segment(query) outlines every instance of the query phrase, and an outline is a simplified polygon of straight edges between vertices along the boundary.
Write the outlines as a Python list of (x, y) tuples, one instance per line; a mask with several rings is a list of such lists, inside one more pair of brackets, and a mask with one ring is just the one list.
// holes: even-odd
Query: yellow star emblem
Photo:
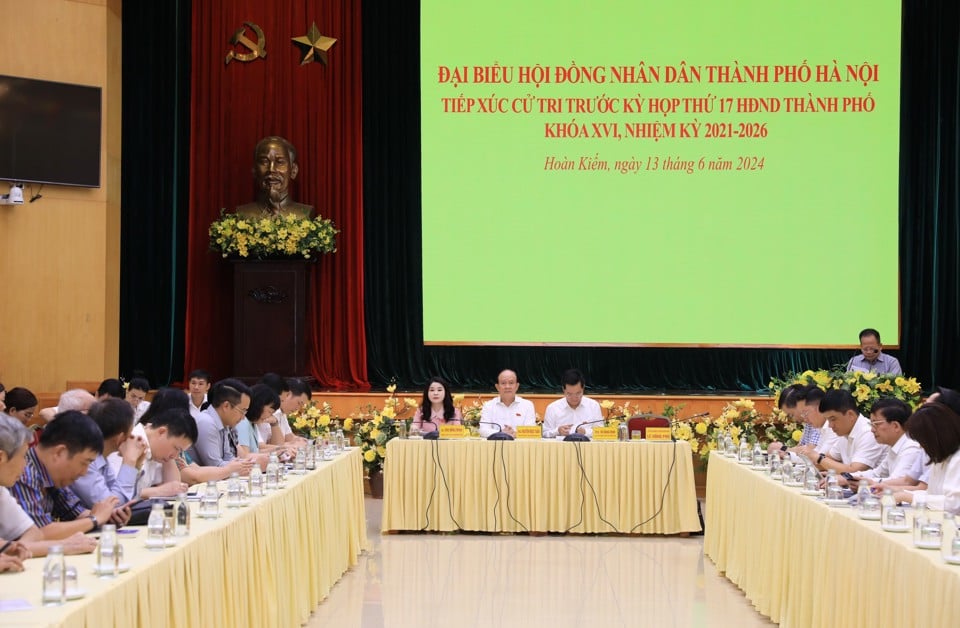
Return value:
[(337, 40), (333, 38), (322, 36), (314, 21), (306, 35), (299, 37), (292, 38), (293, 43), (299, 47), (303, 53), (303, 57), (301, 60), (301, 66), (310, 63), (318, 59), (325, 65), (328, 63), (327, 52), (334, 44)]

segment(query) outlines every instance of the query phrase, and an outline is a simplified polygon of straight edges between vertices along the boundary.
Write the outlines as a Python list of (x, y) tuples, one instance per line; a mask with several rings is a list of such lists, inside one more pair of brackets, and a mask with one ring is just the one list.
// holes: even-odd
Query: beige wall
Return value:
[[(37, 392), (62, 389), (67, 379), (99, 380), (116, 374), (118, 366), (121, 88), (121, 0), (0, 0), (0, 11), (8, 25), (0, 42), (0, 74), (100, 86), (103, 90), (103, 123), (100, 189), (44, 186), (42, 200), (18, 206), (0, 206), (0, 381), (7, 387), (23, 385)], [(24, 188), (27, 201), (32, 190)]]

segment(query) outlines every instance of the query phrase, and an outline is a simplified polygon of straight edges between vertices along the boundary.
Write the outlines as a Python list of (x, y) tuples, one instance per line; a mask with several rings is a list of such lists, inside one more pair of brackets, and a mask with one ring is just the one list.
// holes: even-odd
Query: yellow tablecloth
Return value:
[(906, 626), (960, 626), (960, 567), (944, 564), (939, 551), (914, 549), (911, 534), (882, 532), (879, 522), (861, 521), (853, 508), (832, 508), (731, 459), (712, 455), (708, 467), (704, 550), (722, 572), (747, 595), (759, 612), (783, 626), (901, 627)]
[(146, 529), (133, 536), (120, 536), (130, 571), (114, 579), (98, 579), (93, 573), (95, 555), (67, 556), (67, 564), (77, 567), (80, 587), (88, 592), (84, 598), (59, 607), (43, 607), (40, 599), (43, 558), (28, 560), (23, 574), (0, 574), (0, 599), (25, 599), (35, 606), (34, 610), (0, 613), (0, 626), (59, 626), (101, 628), (112, 626), (234, 627), (301, 626), (343, 573), (357, 562), (358, 554), (368, 548), (363, 501), (363, 472), (359, 449), (353, 449), (303, 476), (288, 475), (287, 487), (252, 501), (251, 507), (230, 510), (221, 499), (221, 518), (207, 521), (197, 516), (194, 502), (190, 536), (179, 540), (178, 547), (156, 552), (145, 549)]
[(674, 534), (699, 530), (691, 451), (688, 443), (611, 442), (505, 441), (467, 440), (431, 441), (394, 439), (388, 444), (384, 472), (383, 530), (473, 531)]

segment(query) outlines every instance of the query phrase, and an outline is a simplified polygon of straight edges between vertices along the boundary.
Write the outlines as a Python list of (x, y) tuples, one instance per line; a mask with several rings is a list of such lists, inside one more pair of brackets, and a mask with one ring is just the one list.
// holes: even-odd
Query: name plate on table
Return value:
[(618, 438), (617, 427), (594, 427), (592, 433), (592, 440), (597, 441), (616, 441)]
[(672, 439), (671, 428), (667, 427), (646, 427), (646, 440), (651, 441), (671, 441)]
[(463, 425), (450, 424), (452, 425), (443, 424), (439, 426), (440, 433), (439, 436), (442, 439), (463, 439), (465, 435), (465, 429)]
[(542, 439), (542, 428), (539, 426), (519, 426), (516, 429), (517, 434), (516, 439)]

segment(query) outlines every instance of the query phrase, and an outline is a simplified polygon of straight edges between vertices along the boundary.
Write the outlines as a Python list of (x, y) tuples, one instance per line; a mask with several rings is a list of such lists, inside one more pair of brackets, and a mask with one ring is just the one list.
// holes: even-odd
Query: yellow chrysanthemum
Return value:
[(319, 416), (318, 421), (319, 425), (324, 426), (324, 427), (329, 426), (331, 419), (331, 418), (328, 414), (324, 414)]
[(378, 455), (382, 458), (385, 457), (386, 453), (386, 447), (384, 446), (379, 446), (377, 447), (377, 451)]
[(706, 422), (698, 422), (695, 428), (696, 434), (703, 435), (707, 434), (708, 426)]
[(354, 422), (352, 418), (346, 418), (343, 423), (343, 429), (346, 431), (351, 431), (353, 427), (353, 422)]
[(364, 459), (368, 462), (374, 462), (377, 456), (376, 452), (372, 449), (367, 449), (363, 454)]
[(370, 433), (370, 438), (374, 440), (375, 440), (380, 436), (381, 432), (379, 429), (373, 429)]

